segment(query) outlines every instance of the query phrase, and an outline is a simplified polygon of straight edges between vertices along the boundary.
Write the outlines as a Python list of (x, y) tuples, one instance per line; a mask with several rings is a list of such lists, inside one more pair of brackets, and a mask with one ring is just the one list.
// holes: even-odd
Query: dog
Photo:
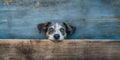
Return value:
[(49, 40), (56, 40), (54, 41), (58, 40), (56, 41), (62, 41), (63, 40), (69, 35), (73, 34), (75, 30), (75, 27), (70, 25), (66, 22), (61, 23), (63, 24), (57, 23), (45, 22), (47, 23), (41, 23), (37, 25), (37, 27), (40, 33), (45, 32), (45, 33)]

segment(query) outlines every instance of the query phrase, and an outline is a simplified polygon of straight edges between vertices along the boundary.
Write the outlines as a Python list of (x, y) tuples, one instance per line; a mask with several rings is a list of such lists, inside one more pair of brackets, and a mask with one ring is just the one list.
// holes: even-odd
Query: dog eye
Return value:
[(53, 28), (49, 28), (49, 31), (52, 32), (55, 30)]
[(48, 31), (49, 29), (48, 34), (52, 34), (54, 31), (54, 29), (53, 28), (49, 28)]
[(63, 28), (61, 28), (60, 31), (63, 32), (66, 30)]

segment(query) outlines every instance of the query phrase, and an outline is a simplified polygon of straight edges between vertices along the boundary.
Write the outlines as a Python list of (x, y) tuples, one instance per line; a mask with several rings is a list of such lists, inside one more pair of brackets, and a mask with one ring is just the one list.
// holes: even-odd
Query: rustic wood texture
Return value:
[(92, 40), (65, 40), (61, 42), (55, 42), (47, 40), (0, 40), (0, 60), (120, 60), (120, 41), (103, 40), (102, 41)]
[(45, 39), (47, 38), (43, 35), (45, 34), (39, 34), (39, 32), (37, 28), (37, 24), (42, 23), (49, 22), (47, 21), (53, 22), (57, 22), (61, 23), (63, 22), (67, 22), (71, 25), (76, 27), (76, 30), (74, 34), (66, 38), (71, 39), (118, 39), (119, 41), (120, 37), (120, 0), (0, 0), (0, 39)]

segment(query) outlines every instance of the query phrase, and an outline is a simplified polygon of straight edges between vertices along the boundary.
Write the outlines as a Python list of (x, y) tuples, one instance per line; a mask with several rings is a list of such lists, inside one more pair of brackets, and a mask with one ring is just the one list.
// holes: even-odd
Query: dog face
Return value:
[(53, 40), (60, 40), (58, 41), (63, 40), (64, 40), (68, 34), (72, 34), (75, 29), (74, 27), (69, 25), (69, 24), (64, 22), (63, 24), (55, 23), (54, 24), (50, 22), (46, 22), (48, 23), (44, 23), (38, 24), (38, 28), (41, 33), (42, 31), (46, 33), (46, 37), (47, 35), (48, 39)]
[(46, 34), (48, 38), (48, 39), (53, 40), (63, 40), (66, 36), (66, 31), (65, 27), (57, 23), (56, 23), (54, 24), (53, 24), (49, 26), (47, 31)]

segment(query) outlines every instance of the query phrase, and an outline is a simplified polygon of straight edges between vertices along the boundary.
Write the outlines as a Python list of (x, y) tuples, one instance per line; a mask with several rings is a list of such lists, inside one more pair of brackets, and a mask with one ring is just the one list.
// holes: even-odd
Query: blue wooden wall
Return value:
[(120, 39), (120, 0), (0, 0), (0, 39), (38, 39), (46, 38), (44, 34), (39, 34), (39, 33), (36, 26), (39, 23), (41, 23), (49, 21), (64, 22), (66, 21), (70, 23), (71, 25), (76, 26), (77, 29), (75, 33), (67, 38), (78, 39), (117, 39), (115, 40)]

